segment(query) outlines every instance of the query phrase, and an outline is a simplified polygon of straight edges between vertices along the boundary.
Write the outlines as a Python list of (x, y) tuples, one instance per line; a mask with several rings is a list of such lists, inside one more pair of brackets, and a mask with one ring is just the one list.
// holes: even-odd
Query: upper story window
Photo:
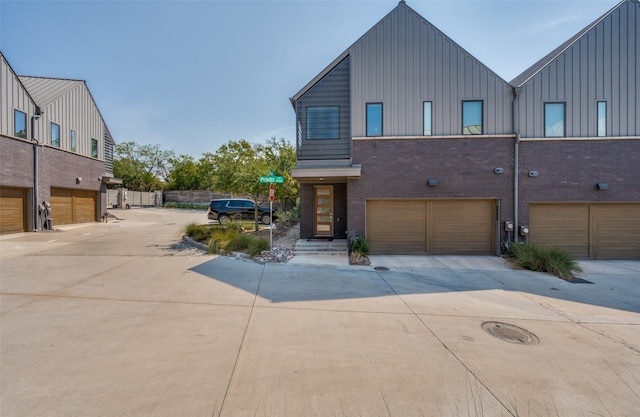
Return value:
[(462, 106), (462, 133), (465, 135), (479, 135), (483, 134), (483, 101), (463, 101)]
[(18, 110), (14, 110), (14, 136), (25, 139), (27, 138), (26, 115), (24, 112)]
[(424, 119), (423, 128), (423, 136), (432, 136), (432, 102), (426, 100), (423, 104), (423, 121)]
[(91, 139), (91, 156), (95, 158), (98, 158), (98, 141), (95, 139)]
[(607, 115), (607, 102), (603, 101), (597, 101), (597, 136), (603, 137), (607, 135), (607, 125), (606, 121)]
[(51, 125), (51, 142), (52, 146), (59, 147), (60, 147), (60, 127), (59, 125), (52, 122)]
[(382, 136), (383, 132), (383, 103), (366, 103), (366, 136)]
[(544, 137), (565, 137), (565, 102), (556, 102), (554, 103), (544, 103)]
[(339, 139), (340, 134), (339, 123), (340, 111), (338, 106), (331, 106), (327, 107), (307, 107), (306, 112), (307, 134), (307, 139)]
[(75, 130), (71, 130), (70, 132), (71, 150), (72, 152), (76, 152), (77, 151), (76, 132)]

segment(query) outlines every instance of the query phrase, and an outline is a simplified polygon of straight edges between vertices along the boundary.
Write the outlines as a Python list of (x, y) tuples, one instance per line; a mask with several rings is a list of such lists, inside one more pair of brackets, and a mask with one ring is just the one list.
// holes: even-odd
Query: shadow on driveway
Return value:
[[(584, 279), (590, 282), (579, 284), (567, 282), (552, 275), (522, 270), (514, 270), (497, 257), (372, 257), (372, 267), (320, 265), (262, 264), (247, 260), (220, 256), (190, 269), (195, 272), (267, 299), (274, 303), (384, 297), (391, 295), (431, 294), (498, 290), (505, 291), (514, 291), (562, 300), (614, 309), (640, 313), (640, 262), (626, 262), (621, 264), (602, 262), (586, 263)], [(375, 270), (376, 265), (385, 265), (388, 270)]]

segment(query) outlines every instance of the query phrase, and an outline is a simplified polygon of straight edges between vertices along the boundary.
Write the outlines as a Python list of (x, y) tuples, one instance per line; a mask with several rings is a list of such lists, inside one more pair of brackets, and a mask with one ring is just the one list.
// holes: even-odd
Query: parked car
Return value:
[[(207, 213), (208, 220), (217, 220), (220, 224), (224, 224), (231, 219), (238, 220), (254, 220), (255, 210), (255, 206), (253, 201), (248, 199), (232, 198), (226, 199), (216, 199), (211, 201)], [(258, 206), (258, 219), (262, 224), (269, 225), (271, 220), (269, 207), (262, 206)], [(278, 218), (275, 213), (277, 209), (273, 208), (273, 219), (274, 221)]]

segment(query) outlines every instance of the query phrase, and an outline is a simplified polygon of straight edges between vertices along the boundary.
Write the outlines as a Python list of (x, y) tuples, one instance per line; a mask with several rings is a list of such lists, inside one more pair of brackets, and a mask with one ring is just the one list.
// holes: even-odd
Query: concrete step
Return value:
[(348, 256), (347, 243), (345, 239), (335, 239), (331, 241), (327, 240), (305, 240), (301, 239), (295, 244), (295, 254), (312, 256), (316, 255), (321, 256), (333, 255), (340, 256)]

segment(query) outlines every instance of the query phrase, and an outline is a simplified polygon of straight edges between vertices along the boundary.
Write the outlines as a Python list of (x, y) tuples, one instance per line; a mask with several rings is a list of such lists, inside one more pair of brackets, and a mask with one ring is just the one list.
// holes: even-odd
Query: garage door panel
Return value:
[(592, 257), (599, 259), (640, 259), (640, 204), (595, 204), (591, 206), (592, 221), (593, 249)]
[(585, 258), (589, 256), (589, 204), (531, 204), (530, 209), (530, 241), (540, 245), (561, 247), (578, 258)]
[(495, 209), (495, 202), (490, 200), (452, 200), (448, 201), (433, 201), (433, 224), (432, 228), (433, 254), (493, 254), (494, 224), (491, 220)]
[(79, 223), (92, 222), (96, 221), (96, 193), (92, 191), (82, 190), (75, 190), (73, 198), (73, 223)]
[(61, 225), (79, 223), (92, 222), (96, 221), (97, 192), (88, 190), (78, 190), (59, 188), (51, 188), (51, 217), (54, 225)]
[(23, 188), (5, 187), (0, 187), (0, 234), (20, 233), (27, 231), (26, 208), (27, 190)]
[(367, 236), (372, 254), (492, 254), (495, 240), (495, 223), (493, 219), (496, 206), (495, 200), (368, 200), (366, 207), (367, 218), (366, 225)]
[(541, 245), (562, 247), (577, 258), (608, 259), (640, 259), (640, 203), (570, 203), (564, 204), (546, 203), (530, 204), (530, 240)]
[(367, 202), (367, 239), (370, 245), (371, 254), (424, 254), (426, 249), (425, 233), (426, 211), (425, 201), (391, 201), (382, 200)]

